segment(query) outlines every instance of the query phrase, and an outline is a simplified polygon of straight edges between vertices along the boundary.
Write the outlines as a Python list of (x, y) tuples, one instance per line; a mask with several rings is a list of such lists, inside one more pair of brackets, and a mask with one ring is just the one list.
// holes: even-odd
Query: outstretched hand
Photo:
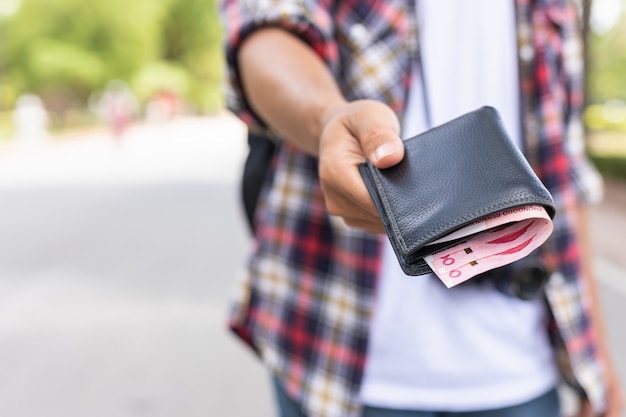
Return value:
[(319, 175), (327, 209), (331, 214), (342, 217), (346, 224), (353, 227), (360, 228), (370, 233), (384, 233), (385, 231), (377, 211), (358, 170), (358, 165), (368, 159), (378, 168), (388, 168), (400, 162), (404, 156), (404, 147), (399, 135), (400, 129), (398, 120), (394, 112), (383, 103), (371, 100), (360, 100), (343, 104), (332, 109), (326, 118), (319, 143)]

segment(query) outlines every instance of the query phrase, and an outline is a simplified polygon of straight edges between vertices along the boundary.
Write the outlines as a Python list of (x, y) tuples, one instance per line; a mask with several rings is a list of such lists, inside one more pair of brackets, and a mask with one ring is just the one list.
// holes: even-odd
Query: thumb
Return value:
[(352, 120), (351, 126), (351, 130), (359, 140), (364, 153), (374, 166), (381, 169), (393, 166), (400, 162), (404, 156), (404, 146), (402, 141), (399, 136), (399, 122), (394, 112), (387, 106), (380, 102), (369, 100), (365, 100), (361, 103), (363, 107), (357, 114), (358, 116)]
[(377, 138), (372, 139), (370, 145), (374, 147), (373, 152), (368, 152), (368, 158), (372, 163), (375, 166), (380, 169), (388, 168), (397, 164), (404, 158), (404, 147), (400, 138), (396, 135), (395, 137), (391, 135), (384, 137), (382, 135)]

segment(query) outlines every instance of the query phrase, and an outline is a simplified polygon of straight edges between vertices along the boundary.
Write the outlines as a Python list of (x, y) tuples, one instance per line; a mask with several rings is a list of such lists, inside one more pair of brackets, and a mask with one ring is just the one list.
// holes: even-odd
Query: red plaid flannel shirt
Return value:
[[(256, 245), (234, 299), (230, 325), (234, 331), (256, 350), (261, 358), (310, 417), (359, 416), (358, 394), (364, 366), (381, 250), (378, 238), (350, 228), (327, 213), (317, 175), (317, 161), (287, 143), (281, 141), (258, 206)], [(566, 0), (516, 0), (525, 150), (529, 160), (554, 197), (559, 209), (547, 256), (557, 269), (546, 291), (552, 319), (549, 329), (560, 359), (564, 376), (587, 395), (597, 411), (605, 405), (605, 388), (581, 276), (573, 207), (581, 200), (588, 201), (599, 196), (599, 178), (584, 155), (581, 119), (582, 95), (582, 60), (576, 7)], [(223, 20), (227, 29), (227, 57), (230, 73), (229, 107), (254, 130), (264, 126), (247, 105), (238, 80), (236, 52), (243, 39), (256, 28), (271, 25), (287, 29), (309, 44), (329, 66), (348, 100), (368, 98), (384, 101), (402, 117), (411, 76), (410, 68), (417, 52), (418, 31), (414, 0), (319, 0), (223, 0)]]

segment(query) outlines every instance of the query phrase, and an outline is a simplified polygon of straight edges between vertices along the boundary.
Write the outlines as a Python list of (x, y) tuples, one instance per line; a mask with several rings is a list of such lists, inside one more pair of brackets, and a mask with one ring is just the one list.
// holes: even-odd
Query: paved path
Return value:
[[(243, 127), (229, 117), (182, 119), (168, 125), (136, 126), (121, 143), (114, 143), (107, 133), (98, 130), (38, 147), (0, 144), (0, 370), (0, 415), (26, 417), (174, 416), (269, 417), (274, 414), (266, 375), (254, 357), (224, 329), (227, 300), (250, 243), (243, 225), (238, 196), (237, 181), (246, 147)], [(626, 235), (625, 186), (610, 182), (606, 202), (591, 210), (594, 254), (611, 342), (622, 378), (626, 382), (626, 329), (621, 322), (626, 312), (626, 253), (621, 242)]]
[(171, 417), (242, 416), (271, 417), (273, 407), (265, 373), (251, 353), (226, 331), (227, 300), (249, 244), (241, 219), (236, 183), (245, 149), (242, 126), (227, 117), (208, 119), (184, 119), (168, 125), (134, 127), (122, 143), (114, 143), (106, 132), (90, 132), (87, 138), (69, 139), (39, 147), (5, 145), (0, 146), (0, 370), (0, 415), (16, 417), (112, 417), (148, 416)]

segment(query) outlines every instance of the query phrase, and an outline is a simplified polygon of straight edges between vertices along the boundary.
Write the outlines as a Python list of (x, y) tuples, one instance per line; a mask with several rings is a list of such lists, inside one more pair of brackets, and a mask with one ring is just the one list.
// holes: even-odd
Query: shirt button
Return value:
[(521, 47), (519, 51), (520, 59), (525, 62), (530, 62), (534, 56), (534, 52), (533, 48), (529, 45), (525, 45)]
[(362, 24), (355, 24), (350, 27), (350, 36), (353, 41), (359, 45), (364, 45), (368, 44), (370, 36), (368, 29)]

